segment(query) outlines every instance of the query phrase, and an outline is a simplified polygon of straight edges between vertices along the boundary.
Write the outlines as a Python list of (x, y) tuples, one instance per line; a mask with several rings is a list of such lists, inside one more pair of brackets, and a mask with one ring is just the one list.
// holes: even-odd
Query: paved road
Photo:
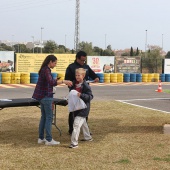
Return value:
[[(127, 86), (102, 86), (100, 87), (96, 86), (92, 86), (92, 90), (94, 95), (94, 101), (103, 100), (118, 100), (122, 102), (126, 102), (132, 104), (148, 107), (155, 109), (161, 110), (165, 112), (170, 112), (170, 106), (169, 108), (170, 100), (170, 94), (164, 93), (159, 93), (154, 91), (157, 90), (158, 86), (156, 85), (129, 85)], [(14, 88), (12, 89), (0, 89), (0, 98), (27, 98), (32, 97), (32, 95), (34, 88)], [(56, 93), (53, 97), (60, 98), (61, 98), (65, 97), (68, 93), (68, 91), (67, 87), (57, 87), (57, 89)], [(165, 89), (170, 89), (170, 85), (163, 85), (162, 88)]]

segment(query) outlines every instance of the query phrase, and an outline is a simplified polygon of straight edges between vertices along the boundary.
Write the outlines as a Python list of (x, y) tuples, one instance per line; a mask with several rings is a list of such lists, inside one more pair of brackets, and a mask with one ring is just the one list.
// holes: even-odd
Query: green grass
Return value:
[(170, 162), (170, 155), (166, 155), (168, 156), (164, 158), (155, 157), (153, 160), (160, 161)]
[(170, 93), (170, 90), (166, 89), (164, 89), (163, 92), (168, 93)]
[[(104, 101), (92, 102), (91, 109), (88, 122), (90, 129), (93, 134), (94, 142), (83, 142), (79, 141), (79, 147), (75, 149), (68, 148), (70, 141), (70, 137), (67, 133), (68, 129), (68, 107), (58, 107), (57, 122), (62, 131), (62, 136), (60, 137), (58, 132), (53, 125), (52, 132), (53, 138), (60, 141), (62, 145), (54, 146), (37, 145), (38, 134), (38, 128), (40, 116), (40, 111), (38, 107), (7, 108), (0, 111), (0, 169), (3, 170), (9, 169), (14, 170), (28, 169), (29, 170), (46, 170), (50, 169), (65, 170), (112, 170), (132, 170), (136, 169), (143, 170), (149, 170), (170, 169), (170, 135), (163, 134), (163, 126), (166, 122), (170, 122), (170, 115), (156, 111), (149, 110), (113, 101), (103, 102)], [(82, 133), (79, 138), (79, 140), (83, 138)]]
[(130, 160), (126, 159), (122, 159), (118, 161), (113, 162), (116, 163), (126, 164), (130, 163)]

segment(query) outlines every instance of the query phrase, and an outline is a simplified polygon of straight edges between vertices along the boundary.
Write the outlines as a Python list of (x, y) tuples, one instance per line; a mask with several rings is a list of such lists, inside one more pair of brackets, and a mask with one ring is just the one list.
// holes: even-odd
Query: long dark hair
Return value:
[(38, 73), (40, 76), (40, 73), (43, 67), (47, 66), (50, 62), (50, 61), (55, 62), (57, 59), (57, 57), (53, 55), (48, 55), (43, 62), (40, 69)]

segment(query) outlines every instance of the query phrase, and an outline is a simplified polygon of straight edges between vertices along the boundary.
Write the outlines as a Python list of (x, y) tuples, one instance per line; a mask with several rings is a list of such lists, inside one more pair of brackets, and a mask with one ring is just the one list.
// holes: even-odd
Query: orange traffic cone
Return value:
[(161, 80), (159, 80), (158, 88), (157, 92), (162, 92), (162, 87)]

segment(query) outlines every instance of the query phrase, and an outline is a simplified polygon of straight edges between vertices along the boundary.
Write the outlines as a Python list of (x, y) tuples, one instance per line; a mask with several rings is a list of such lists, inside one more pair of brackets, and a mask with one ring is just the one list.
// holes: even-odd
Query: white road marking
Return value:
[[(143, 108), (152, 110), (156, 111), (160, 111), (161, 112), (170, 114), (170, 112), (165, 111), (157, 109), (155, 109), (148, 107), (143, 106), (135, 104), (129, 103), (126, 101), (135, 101), (135, 99), (130, 99), (132, 100), (116, 100), (116, 101), (127, 104), (134, 106)], [(155, 100), (157, 100), (162, 99), (160, 100), (165, 99), (170, 99), (168, 98), (153, 98), (154, 101)], [(139, 100), (149, 100), (147, 99), (136, 99)], [(152, 100), (153, 99), (149, 99), (150, 100)]]
[(141, 100), (170, 100), (170, 98), (151, 98), (147, 99), (136, 99), (122, 100), (116, 100), (119, 101), (126, 101), (124, 102), (129, 101), (134, 101), (138, 100), (136, 101)]

